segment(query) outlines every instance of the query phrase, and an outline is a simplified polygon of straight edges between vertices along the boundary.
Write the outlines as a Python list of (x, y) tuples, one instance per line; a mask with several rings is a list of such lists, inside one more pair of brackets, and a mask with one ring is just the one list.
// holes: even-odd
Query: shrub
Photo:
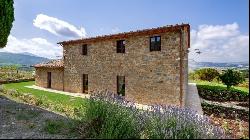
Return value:
[(249, 93), (244, 91), (239, 90), (232, 88), (228, 90), (227, 89), (226, 87), (217, 86), (203, 85), (197, 85), (198, 92), (200, 97), (207, 100), (218, 101), (222, 102), (227, 101), (248, 101), (249, 99)]
[(227, 69), (224, 73), (220, 75), (220, 78), (223, 83), (227, 86), (227, 90), (228, 89), (232, 86), (238, 85), (238, 84), (243, 82), (244, 80), (244, 79), (241, 73), (237, 71), (231, 69)]
[[(91, 96), (84, 111), (85, 111), (84, 118), (85, 123), (87, 123), (88, 133), (87, 132), (86, 137), (97, 138), (112, 138), (119, 139), (124, 138), (122, 139), (129, 138), (139, 138), (140, 130), (140, 126), (139, 119), (136, 119), (138, 111), (133, 104), (129, 105), (125, 100), (119, 99), (118, 100), (119, 96), (112, 98), (108, 93), (103, 95), (99, 94), (95, 94), (95, 96)], [(126, 105), (130, 107), (131, 108), (130, 110), (125, 107)], [(106, 97), (104, 96), (107, 95)]]
[(190, 72), (188, 75), (188, 78), (191, 80), (199, 80), (199, 78), (198, 74), (194, 72)]
[(204, 69), (200, 69), (196, 71), (195, 72), (195, 73), (197, 76), (199, 80), (209, 81), (210, 82), (214, 79), (219, 76), (219, 72), (215, 69), (209, 68), (202, 68)]
[(222, 129), (218, 127), (213, 126), (211, 123), (210, 119), (206, 116), (199, 115), (194, 111), (187, 108), (180, 108), (172, 106), (166, 106), (154, 105), (156, 106), (151, 106), (151, 109), (144, 112), (146, 120), (146, 125), (145, 129), (146, 137), (144, 138), (155, 139), (201, 139), (206, 138), (204, 139), (213, 138), (222, 138), (224, 137), (224, 133)]
[(65, 125), (63, 121), (62, 120), (58, 121), (59, 120), (55, 121), (57, 120), (46, 120), (45, 123), (44, 130), (49, 133), (52, 134), (56, 134), (61, 132)]
[(79, 128), (80, 133), (83, 134), (84, 138), (125, 138), (142, 138), (146, 139), (153, 138), (162, 138), (160, 139), (175, 138), (175, 139), (184, 138), (188, 139), (195, 138), (224, 138), (224, 133), (222, 129), (218, 127), (212, 125), (208, 117), (200, 115), (190, 109), (159, 105), (151, 106), (146, 110), (141, 110), (137, 109), (133, 103), (126, 100), (119, 96), (117, 96), (107, 92), (100, 92), (97, 94), (91, 95), (90, 99), (84, 111), (83, 119), (81, 124), (82, 124)]
[(249, 81), (245, 81), (241, 83), (237, 86), (242, 87), (249, 88)]
[(241, 72), (243, 77), (245, 78), (249, 78), (249, 69), (243, 69), (245, 70), (240, 70), (240, 72)]

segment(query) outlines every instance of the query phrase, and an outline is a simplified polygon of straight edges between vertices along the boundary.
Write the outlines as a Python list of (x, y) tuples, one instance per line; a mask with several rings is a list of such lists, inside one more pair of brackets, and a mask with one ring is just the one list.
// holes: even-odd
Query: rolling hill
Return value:
[(0, 66), (3, 65), (24, 65), (28, 66), (43, 62), (49, 61), (51, 59), (36, 56), (32, 54), (25, 53), (21, 54), (13, 53), (4, 52), (0, 52)]

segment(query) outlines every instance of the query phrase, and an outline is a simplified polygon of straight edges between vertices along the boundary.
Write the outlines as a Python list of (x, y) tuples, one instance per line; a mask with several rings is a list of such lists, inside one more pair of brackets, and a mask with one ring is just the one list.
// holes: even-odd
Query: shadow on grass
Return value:
[(72, 119), (66, 117), (32, 105), (21, 103), (19, 103), (4, 96), (0, 94), (0, 120), (1, 118), (0, 125), (0, 139), (4, 138), (8, 139), (9, 138), (76, 138), (79, 136), (76, 132), (76, 121)]

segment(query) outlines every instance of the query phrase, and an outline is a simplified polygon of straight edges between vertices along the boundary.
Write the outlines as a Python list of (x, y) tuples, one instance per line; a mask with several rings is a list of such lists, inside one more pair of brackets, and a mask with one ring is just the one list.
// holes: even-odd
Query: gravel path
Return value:
[(43, 139), (47, 138), (52, 139), (56, 139), (67, 138), (67, 136), (63, 134), (51, 134), (47, 133), (44, 129), (45, 124), (46, 126), (46, 121), (50, 120), (51, 121), (61, 121), (65, 122), (70, 121), (65, 117), (60, 115), (31, 105), (20, 103), (10, 100), (4, 96), (0, 95), (0, 139), (27, 139), (25, 138), (32, 139)]
[(211, 101), (203, 99), (201, 99), (202, 104), (203, 103), (207, 103), (210, 104), (224, 107), (237, 109), (244, 110), (248, 112), (249, 112), (249, 107), (244, 107), (237, 105), (239, 102), (231, 102), (233, 101), (229, 102), (221, 102)]
[(46, 91), (51, 92), (62, 94), (76, 97), (88, 98), (91, 96), (88, 94), (78, 93), (74, 93), (62, 91), (51, 89), (41, 87), (34, 85), (30, 86), (25, 86), (25, 87), (34, 89)]

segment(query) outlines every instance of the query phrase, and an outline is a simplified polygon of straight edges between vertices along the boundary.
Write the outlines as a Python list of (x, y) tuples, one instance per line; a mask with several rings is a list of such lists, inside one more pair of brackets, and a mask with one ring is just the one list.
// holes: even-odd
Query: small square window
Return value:
[(152, 36), (154, 37), (150, 37), (150, 51), (161, 51), (161, 36)]
[(83, 44), (85, 45), (82, 45), (82, 55), (87, 55), (87, 44)]
[(125, 40), (118, 40), (117, 43), (117, 53), (125, 53)]

